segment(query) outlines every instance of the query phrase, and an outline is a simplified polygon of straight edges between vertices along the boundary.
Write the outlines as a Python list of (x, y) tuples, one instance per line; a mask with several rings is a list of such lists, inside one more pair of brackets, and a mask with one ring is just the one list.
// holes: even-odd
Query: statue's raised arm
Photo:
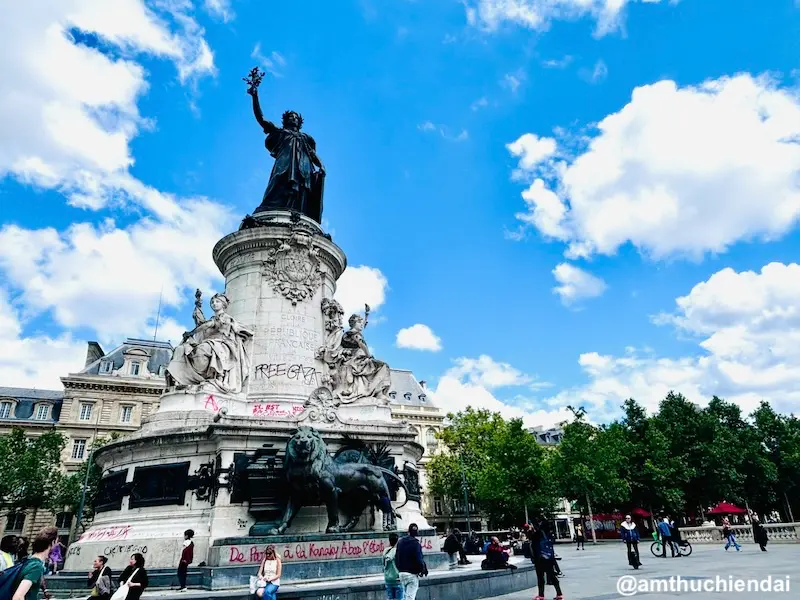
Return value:
[(242, 79), (248, 84), (247, 94), (251, 95), (252, 101), (253, 111), (255, 118), (266, 134), (270, 134), (278, 129), (274, 123), (265, 119), (261, 108), (258, 93), (258, 88), (263, 80), (264, 72), (259, 70), (258, 67), (254, 67), (250, 72), (247, 77)]

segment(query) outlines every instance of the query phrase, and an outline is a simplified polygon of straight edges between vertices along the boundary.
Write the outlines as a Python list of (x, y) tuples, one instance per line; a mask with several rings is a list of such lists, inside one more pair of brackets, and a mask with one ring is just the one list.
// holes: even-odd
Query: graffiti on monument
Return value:
[(259, 403), (252, 405), (251, 411), (253, 416), (270, 417), (293, 417), (304, 411), (304, 407), (299, 405), (284, 405), (276, 403), (270, 403), (264, 404)]

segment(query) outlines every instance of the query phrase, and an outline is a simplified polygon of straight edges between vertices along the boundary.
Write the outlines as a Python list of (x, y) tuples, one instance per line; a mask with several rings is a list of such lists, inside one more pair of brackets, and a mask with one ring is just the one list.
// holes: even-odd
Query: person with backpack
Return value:
[(33, 555), (24, 559), (14, 566), (0, 573), (0, 598), (9, 598), (13, 600), (38, 600), (39, 593), (43, 585), (45, 570), (45, 563), (50, 551), (57, 540), (58, 530), (54, 527), (46, 527), (37, 534), (32, 545)]
[(187, 592), (187, 583), (188, 567), (193, 561), (193, 552), (194, 544), (192, 540), (194, 533), (193, 529), (189, 529), (184, 532), (183, 548), (178, 568), (179, 592)]
[(537, 576), (538, 595), (533, 600), (544, 600), (545, 583), (554, 585), (556, 592), (556, 600), (563, 600), (563, 595), (556, 572), (557, 566), (553, 544), (546, 532), (543, 522), (531, 527), (527, 533), (531, 549), (531, 559), (534, 565)]
[(409, 525), (408, 534), (398, 541), (395, 557), (395, 561), (404, 590), (405, 600), (416, 600), (420, 577), (426, 576), (428, 572), (423, 555), (421, 545), (418, 539), (419, 532), (417, 524), (413, 523)]
[(387, 600), (404, 600), (405, 596), (404, 591), (404, 587), (400, 580), (400, 575), (395, 562), (398, 539), (398, 534), (393, 532), (389, 534), (389, 546), (383, 553), (384, 578)]

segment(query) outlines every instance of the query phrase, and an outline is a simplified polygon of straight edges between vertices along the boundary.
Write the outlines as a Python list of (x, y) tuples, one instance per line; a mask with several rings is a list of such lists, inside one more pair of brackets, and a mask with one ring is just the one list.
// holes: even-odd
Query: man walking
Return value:
[(416, 600), (416, 596), (419, 586), (419, 578), (428, 574), (424, 560), (420, 543), (418, 539), (418, 526), (412, 522), (408, 530), (408, 534), (398, 541), (395, 558), (395, 562), (399, 572), (400, 582), (404, 589), (405, 600)]
[(666, 558), (666, 551), (668, 545), (671, 552), (671, 557), (676, 557), (675, 548), (672, 542), (671, 531), (668, 517), (664, 517), (662, 521), (658, 525), (658, 530), (661, 536), (662, 552), (662, 558)]
[(383, 558), (385, 587), (387, 600), (404, 600), (405, 595), (403, 586), (400, 581), (400, 575), (395, 562), (398, 539), (398, 534), (393, 532), (389, 534), (389, 542), (390, 546), (384, 551)]
[(466, 557), (461, 542), (461, 535), (459, 529), (453, 529), (451, 533), (445, 541), (443, 548), (444, 552), (448, 554), (449, 560), (449, 569), (455, 569), (460, 564), (467, 564)]
[(34, 539), (32, 546), (32, 555), (24, 563), (18, 576), (18, 582), (11, 600), (37, 600), (44, 579), (45, 569), (45, 563), (50, 551), (57, 540), (58, 532), (57, 527), (46, 527), (39, 532)]

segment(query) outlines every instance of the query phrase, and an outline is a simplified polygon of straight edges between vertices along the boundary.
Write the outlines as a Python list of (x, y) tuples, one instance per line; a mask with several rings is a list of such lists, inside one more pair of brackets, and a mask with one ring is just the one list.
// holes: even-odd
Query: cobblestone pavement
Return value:
[[(621, 577), (626, 576), (637, 578), (623, 580), (622, 586), (634, 584), (639, 591), (635, 596), (643, 596), (650, 600), (664, 600), (678, 596), (703, 600), (714, 598), (753, 598), (800, 599), (800, 544), (769, 544), (767, 552), (761, 552), (756, 544), (744, 544), (741, 552), (725, 551), (721, 545), (695, 545), (691, 557), (658, 559), (650, 553), (650, 543), (642, 544), (640, 552), (643, 565), (637, 572), (627, 564), (625, 546), (621, 543), (603, 543), (594, 548), (588, 543), (585, 551), (576, 551), (573, 546), (557, 545), (556, 552), (562, 559), (559, 563), (564, 575), (561, 585), (566, 600), (612, 600), (633, 596), (620, 594), (617, 587)], [(721, 591), (713, 591), (717, 585), (737, 585), (737, 578), (744, 586), (755, 585), (747, 580), (757, 580), (762, 590)], [(537, 593), (536, 588), (502, 596), (496, 600), (531, 600)], [(771, 575), (773, 589), (780, 585), (790, 590), (769, 592), (765, 588)], [(555, 598), (554, 588), (547, 586), (545, 590), (545, 598)]]

